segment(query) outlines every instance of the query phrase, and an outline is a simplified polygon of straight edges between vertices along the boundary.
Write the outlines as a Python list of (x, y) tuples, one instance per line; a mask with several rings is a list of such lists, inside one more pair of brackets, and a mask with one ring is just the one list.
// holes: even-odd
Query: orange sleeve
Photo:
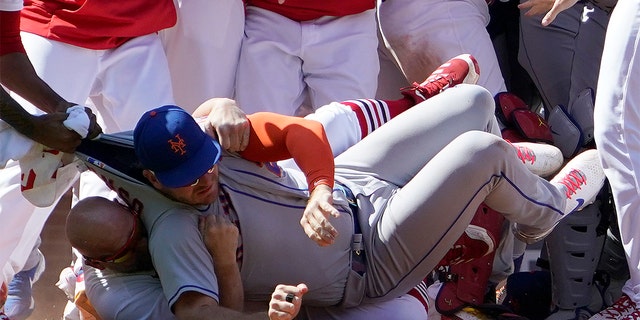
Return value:
[(318, 185), (325, 184), (332, 188), (334, 183), (334, 161), (331, 149), (323, 127), (319, 122), (302, 118), (265, 112), (261, 112), (247, 116), (250, 123), (250, 135), (248, 147), (240, 155), (245, 159), (258, 162), (273, 162), (286, 159), (293, 158), (306, 176), (310, 192)]

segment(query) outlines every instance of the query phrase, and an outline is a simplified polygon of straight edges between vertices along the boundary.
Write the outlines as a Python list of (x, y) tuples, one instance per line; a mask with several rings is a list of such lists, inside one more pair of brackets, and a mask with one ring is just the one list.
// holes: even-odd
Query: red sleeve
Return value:
[(25, 53), (25, 50), (21, 41), (19, 23), (20, 25), (20, 11), (0, 11), (0, 56), (10, 53), (20, 52)]
[(306, 176), (310, 191), (320, 184), (325, 184), (332, 188), (334, 183), (334, 163), (331, 149), (323, 127), (319, 122), (296, 117), (282, 115), (274, 113), (260, 112), (248, 116), (251, 129), (249, 143), (246, 149), (240, 154), (245, 159), (258, 162), (270, 162), (293, 158)]

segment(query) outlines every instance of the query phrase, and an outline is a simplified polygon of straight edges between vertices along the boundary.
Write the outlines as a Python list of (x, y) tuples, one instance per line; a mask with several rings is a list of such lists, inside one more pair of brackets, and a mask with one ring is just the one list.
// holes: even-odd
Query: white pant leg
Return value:
[(302, 63), (298, 57), (301, 49), (301, 24), (266, 10), (250, 6), (246, 10), (245, 25), (245, 35), (242, 41), (240, 57), (236, 80), (236, 99), (240, 107), (248, 114), (260, 111), (269, 111), (289, 115), (293, 115), (296, 109), (303, 103), (305, 89), (302, 72)]
[[(334, 102), (319, 108), (314, 112), (304, 117), (308, 119), (320, 122), (323, 126), (333, 153), (334, 157), (340, 154), (356, 143), (361, 140), (361, 135), (360, 124), (354, 111), (350, 108), (340, 103)], [(293, 159), (279, 161), (279, 165), (286, 168), (299, 168)]]
[(480, 69), (480, 76), (478, 84), (488, 89), (493, 95), (506, 89), (493, 45), (486, 29), (489, 18), (488, 8), (485, 0), (426, 0), (422, 1), (406, 0), (386, 0), (379, 5), (379, 23), (383, 35), (398, 61), (409, 82), (421, 82), (439, 66), (446, 61), (455, 56), (465, 53), (470, 53), (477, 59)]
[[(91, 50), (68, 45), (23, 32), (23, 42), (36, 71), (51, 87), (67, 100), (83, 104), (90, 95), (104, 132), (116, 132), (133, 128), (144, 111), (165, 104), (173, 103), (172, 95), (167, 64), (159, 38), (156, 34), (136, 38), (113, 50)], [(16, 170), (0, 170), (0, 181), (8, 181), (8, 185), (0, 189), (0, 203), (12, 205), (10, 209), (0, 209), (0, 221), (15, 221), (6, 225), (7, 242), (0, 247), (0, 265), (10, 264), (14, 266), (22, 266), (30, 251), (21, 248), (32, 248), (54, 206), (37, 209), (22, 197), (19, 189), (20, 181), (20, 172), (16, 165)], [(19, 99), (28, 111), (37, 112), (36, 108)], [(108, 191), (103, 183), (99, 182), (100, 195)], [(24, 228), (29, 223), (29, 229)]]
[[(137, 122), (144, 112), (163, 105), (174, 104), (171, 82), (167, 60), (159, 36), (155, 33), (135, 38), (114, 49), (104, 51), (99, 60), (99, 68), (95, 84), (92, 89), (89, 98), (104, 122), (103, 130), (106, 134), (134, 129)], [(104, 183), (101, 179), (91, 172), (85, 172), (81, 174), (80, 186), (75, 192), (76, 199), (82, 199), (88, 196), (102, 196), (110, 198), (115, 195)]]
[[(48, 39), (31, 33), (21, 32), (22, 41), (26, 51), (38, 75), (55, 91), (68, 101), (83, 105), (88, 97), (98, 72), (98, 61), (102, 50), (91, 50)], [(23, 99), (13, 95), (19, 103), (32, 113), (44, 113), (31, 104)]]
[(0, 265), (2, 268), (2, 278), (0, 280), (9, 283), (15, 274), (22, 270), (35, 244), (38, 240), (43, 226), (55, 206), (55, 205), (44, 208), (37, 208), (30, 203), (21, 195), (20, 188), (20, 168), (17, 162), (12, 162), (5, 168), (0, 170), (0, 235)]
[(331, 147), (334, 157), (340, 154), (356, 143), (361, 140), (361, 129), (355, 112), (350, 108), (340, 103), (334, 102), (317, 109), (314, 113), (308, 115), (304, 118), (320, 122), (323, 126)]
[(117, 48), (104, 51), (99, 60), (99, 68), (95, 84), (92, 88), (89, 97), (104, 120), (103, 132), (110, 133), (128, 130), (133, 130), (138, 120), (145, 111), (164, 105), (174, 103), (168, 65), (159, 35), (154, 33), (129, 40)]
[(310, 107), (315, 108), (336, 101), (358, 98), (373, 98), (376, 91), (378, 69), (376, 25), (374, 12), (370, 10), (359, 14), (343, 17), (324, 17), (311, 21), (299, 22), (293, 21), (270, 11), (249, 6), (247, 10), (245, 29), (236, 82), (236, 95), (239, 106), (248, 114), (260, 111), (270, 111), (293, 116), (296, 109), (304, 103), (308, 90)]
[(594, 134), (606, 175), (609, 180), (614, 198), (622, 241), (630, 271), (630, 278), (623, 288), (623, 292), (630, 296), (634, 302), (640, 303), (640, 247), (638, 243), (640, 236), (640, 181), (638, 174), (640, 170), (640, 96), (636, 88), (640, 88), (640, 61), (638, 61), (638, 44), (640, 40), (640, 1), (636, 0), (618, 1), (610, 19), (601, 64), (595, 108), (595, 121)]
[(375, 10), (373, 9), (360, 13), (337, 18), (331, 17), (323, 17), (311, 22), (303, 22), (303, 39), (302, 70), (308, 89), (311, 106), (314, 109), (334, 101), (343, 101), (348, 99), (371, 98), (375, 96), (377, 89), (377, 79), (379, 71), (377, 24), (375, 18)]
[(233, 98), (236, 72), (244, 28), (244, 9), (243, 2), (239, 0), (175, 0), (177, 9), (178, 17), (177, 23), (174, 27), (160, 31), (170, 68), (175, 99), (179, 106), (190, 112), (194, 111), (197, 106), (208, 99), (215, 97), (222, 97)]
[(398, 66), (396, 61), (392, 54), (385, 45), (383, 40), (381, 40), (381, 36), (379, 36), (379, 45), (378, 50), (380, 69), (378, 76), (378, 88), (376, 94), (376, 99), (400, 99), (402, 96), (400, 89), (409, 86), (410, 84)]

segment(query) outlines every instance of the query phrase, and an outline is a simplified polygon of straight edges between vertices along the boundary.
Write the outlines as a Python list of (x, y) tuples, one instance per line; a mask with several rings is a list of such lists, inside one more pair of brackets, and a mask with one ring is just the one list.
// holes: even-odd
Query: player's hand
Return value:
[(99, 136), (103, 131), (99, 124), (97, 123), (97, 119), (95, 114), (94, 114), (90, 108), (86, 107), (84, 109), (86, 113), (89, 118), (90, 122), (88, 130), (87, 139), (93, 139)]
[(532, 16), (536, 15), (545, 14), (541, 22), (543, 26), (547, 26), (554, 21), (558, 14), (563, 11), (571, 7), (576, 4), (578, 0), (527, 0), (518, 5), (519, 10), (528, 10), (523, 14), (526, 16)]
[(67, 128), (63, 123), (69, 114), (58, 112), (55, 113), (47, 114), (32, 117), (32, 135), (24, 134), (26, 135), (35, 141), (53, 149), (68, 153), (74, 152), (76, 147), (81, 143), (81, 136), (74, 131)]
[(199, 229), (203, 239), (203, 241), (214, 261), (214, 265), (219, 265), (236, 264), (236, 254), (238, 243), (239, 232), (236, 226), (224, 216), (209, 215), (205, 217), (200, 217), (199, 224)]
[(90, 139), (94, 139), (97, 137), (103, 132), (101, 127), (97, 122), (96, 116), (90, 108), (74, 103), (63, 100), (59, 102), (56, 108), (54, 113), (57, 112), (69, 114), (71, 109), (70, 108), (78, 106), (82, 107), (89, 120), (89, 123), (87, 129), (87, 133), (85, 138)]
[[(301, 284), (294, 286), (284, 285), (280, 284), (275, 289), (272, 295), (271, 300), (269, 303), (269, 309), (268, 314), (270, 320), (290, 320), (295, 318), (299, 312), (301, 307), (302, 297), (309, 290), (305, 284)], [(291, 302), (287, 301), (287, 295), (293, 294)]]
[(327, 246), (333, 244), (338, 233), (329, 221), (329, 216), (338, 217), (339, 213), (332, 204), (332, 189), (325, 185), (318, 185), (312, 192), (302, 217), (300, 223), (309, 238), (321, 246)]
[[(248, 121), (245, 113), (239, 108), (234, 100), (223, 98), (213, 98), (203, 103), (197, 110), (204, 110), (208, 111), (206, 115), (207, 118), (205, 126), (205, 132), (218, 140), (222, 148), (230, 152), (236, 152), (243, 151), (247, 146), (249, 142), (249, 138), (250, 130)], [(193, 116), (203, 116), (196, 111)]]

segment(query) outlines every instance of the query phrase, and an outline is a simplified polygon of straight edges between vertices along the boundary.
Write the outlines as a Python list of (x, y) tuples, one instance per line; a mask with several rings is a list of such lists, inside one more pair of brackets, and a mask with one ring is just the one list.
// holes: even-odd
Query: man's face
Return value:
[(159, 187), (160, 191), (161, 191), (174, 200), (180, 202), (191, 205), (207, 205), (216, 201), (219, 189), (218, 180), (218, 166), (214, 165), (213, 167), (198, 179), (188, 186), (176, 188), (170, 188), (163, 186)]

